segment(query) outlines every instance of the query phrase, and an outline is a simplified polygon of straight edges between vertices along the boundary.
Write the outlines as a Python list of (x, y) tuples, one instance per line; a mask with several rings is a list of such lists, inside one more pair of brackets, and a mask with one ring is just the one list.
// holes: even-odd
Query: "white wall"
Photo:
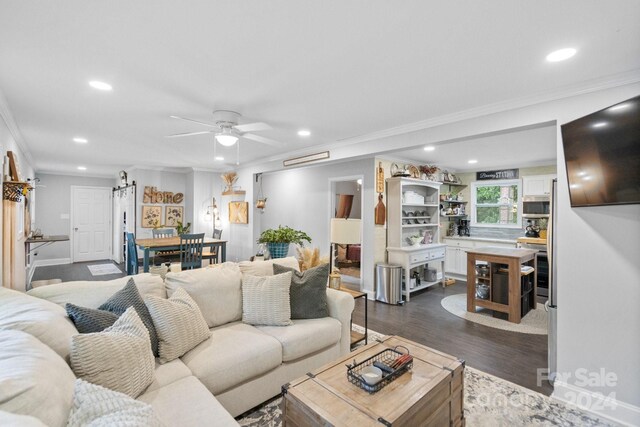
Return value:
[(219, 173), (208, 172), (204, 171), (195, 171), (191, 174), (193, 180), (192, 184), (191, 209), (193, 213), (192, 218), (192, 231), (195, 233), (204, 233), (208, 237), (212, 237), (213, 229), (214, 225), (213, 220), (209, 221), (205, 221), (205, 215), (207, 211), (207, 207), (212, 204), (212, 198), (216, 197), (216, 204), (218, 207), (223, 226), (223, 238), (227, 238), (228, 230), (226, 218), (226, 207), (221, 195), (223, 185)]
[[(35, 221), (33, 228), (38, 228), (46, 235), (70, 235), (71, 191), (71, 186), (92, 186), (113, 188), (117, 179), (87, 177), (83, 176), (56, 175), (50, 174), (36, 174), (40, 181), (39, 186), (34, 190), (37, 201), (35, 212)], [(32, 262), (50, 260), (67, 260), (71, 258), (71, 250), (70, 242), (58, 242), (36, 250), (37, 256), (32, 256)]]
[[(363, 198), (362, 227), (363, 231), (362, 242), (362, 269), (363, 289), (372, 291), (374, 272), (373, 258), (374, 186), (374, 159), (370, 158), (345, 162), (327, 164), (263, 174), (263, 191), (268, 200), (263, 214), (258, 214), (256, 221), (259, 225), (259, 231), (254, 237), (254, 241), (263, 230), (284, 225), (304, 231), (312, 238), (311, 247), (318, 247), (323, 255), (328, 255), (330, 246), (329, 237), (330, 218), (333, 217), (331, 184), (330, 179), (363, 175), (363, 184), (361, 190)], [(296, 255), (293, 245), (290, 249), (290, 255)]]

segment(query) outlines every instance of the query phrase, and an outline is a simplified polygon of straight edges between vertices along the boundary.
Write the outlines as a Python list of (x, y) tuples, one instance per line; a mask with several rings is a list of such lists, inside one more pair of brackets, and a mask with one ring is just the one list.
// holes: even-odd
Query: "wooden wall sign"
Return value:
[(383, 193), (385, 189), (385, 187), (384, 170), (382, 166), (382, 162), (379, 162), (379, 165), (376, 172), (376, 192), (379, 193)]
[(184, 193), (178, 193), (158, 191), (156, 187), (146, 186), (144, 188), (143, 203), (156, 203), (175, 204), (179, 204), (183, 202), (184, 198)]
[(229, 222), (233, 224), (248, 224), (248, 202), (229, 202)]
[(484, 171), (476, 172), (476, 180), (485, 180), (508, 179), (515, 179), (519, 177), (519, 169), (508, 169), (504, 170)]

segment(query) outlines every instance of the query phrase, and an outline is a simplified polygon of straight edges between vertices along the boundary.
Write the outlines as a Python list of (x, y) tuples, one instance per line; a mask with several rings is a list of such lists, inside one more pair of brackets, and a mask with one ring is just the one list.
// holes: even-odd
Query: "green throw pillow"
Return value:
[(310, 269), (303, 272), (298, 271), (293, 268), (283, 266), (273, 263), (273, 270), (275, 275), (288, 272), (292, 273), (290, 293), (291, 319), (307, 319), (328, 317), (329, 313), (326, 290), (329, 273), (329, 264), (324, 264)]
[(137, 288), (133, 279), (131, 278), (124, 287), (113, 295), (97, 309), (81, 307), (68, 303), (64, 306), (68, 315), (74, 323), (79, 332), (84, 333), (100, 332), (109, 327), (125, 312), (127, 308), (133, 307), (149, 332), (153, 354), (158, 357), (158, 343), (157, 334), (149, 311)]

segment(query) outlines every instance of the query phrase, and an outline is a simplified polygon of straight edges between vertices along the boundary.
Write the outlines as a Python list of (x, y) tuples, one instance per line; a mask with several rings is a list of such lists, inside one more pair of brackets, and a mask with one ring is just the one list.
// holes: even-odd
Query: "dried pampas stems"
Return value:
[(320, 254), (319, 248), (315, 248), (311, 249), (306, 247), (296, 246), (296, 250), (298, 255), (298, 259), (300, 271), (304, 271), (318, 266), (329, 262), (329, 257), (325, 256), (321, 257)]

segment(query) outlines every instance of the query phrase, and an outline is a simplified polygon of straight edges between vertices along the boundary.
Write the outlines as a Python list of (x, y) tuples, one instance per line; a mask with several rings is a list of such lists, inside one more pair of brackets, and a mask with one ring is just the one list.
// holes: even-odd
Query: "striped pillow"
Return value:
[(71, 366), (76, 376), (92, 383), (126, 394), (135, 398), (139, 395), (150, 385), (154, 378), (155, 361), (151, 349), (149, 333), (134, 308), (130, 306), (112, 326), (99, 333), (80, 334), (72, 337), (71, 360)]
[(149, 296), (145, 301), (151, 315), (156, 331), (158, 339), (159, 359), (160, 363), (165, 363), (178, 358), (211, 336), (208, 326), (197, 304), (183, 288), (178, 288), (168, 300), (153, 296)]
[(242, 289), (243, 299), (243, 322), (253, 325), (284, 326), (291, 325), (290, 289), (292, 272), (271, 276), (260, 277), (247, 275), (243, 277)]

